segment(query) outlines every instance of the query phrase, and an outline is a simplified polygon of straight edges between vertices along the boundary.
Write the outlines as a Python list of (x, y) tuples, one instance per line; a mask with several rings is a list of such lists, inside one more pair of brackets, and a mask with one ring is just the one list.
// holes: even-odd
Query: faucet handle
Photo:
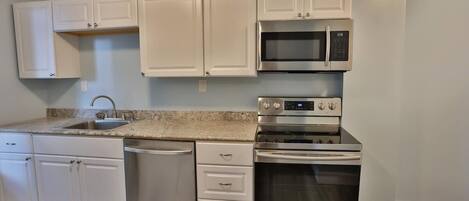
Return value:
[(107, 114), (104, 112), (97, 112), (99, 113), (95, 113), (97, 114), (95, 115), (97, 119), (102, 119), (100, 120), (107, 118)]
[(121, 112), (121, 118), (128, 121), (133, 121), (135, 120), (135, 116), (134, 113), (130, 112)]

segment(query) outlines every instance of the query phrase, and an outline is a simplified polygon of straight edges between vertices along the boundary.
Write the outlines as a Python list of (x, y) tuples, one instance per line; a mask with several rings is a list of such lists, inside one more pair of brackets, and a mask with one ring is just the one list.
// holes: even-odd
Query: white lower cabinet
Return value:
[(253, 144), (251, 143), (208, 142), (196, 142), (197, 154), (197, 178), (198, 200), (203, 201), (227, 200), (232, 201), (252, 201), (254, 197), (254, 185), (253, 152)]
[(1, 195), (0, 200), (5, 201), (37, 201), (37, 192), (36, 185), (34, 168), (34, 164), (32, 160), (32, 154), (22, 154), (6, 153), (2, 153), (0, 156), (0, 171), (1, 191)]
[[(126, 201), (125, 179), (123, 153), (123, 140), (114, 138), (69, 137), (57, 136), (34, 136), (35, 158), (36, 169), (39, 197), (39, 201)], [(61, 156), (58, 154), (67, 154), (67, 156)], [(102, 157), (114, 157), (112, 158), (100, 158)]]
[(78, 177), (78, 173), (75, 165), (76, 157), (54, 156), (36, 155), (35, 158), (36, 170), (38, 186), (39, 196), (39, 201), (62, 201), (66, 200), (71, 201), (79, 201), (77, 185), (76, 181)]
[(81, 201), (125, 201), (126, 194), (125, 193), (125, 187), (124, 160), (88, 158), (78, 158), (79, 165), (78, 166), (78, 172), (80, 184)]
[(253, 167), (241, 167), (221, 166), (201, 165), (197, 165), (198, 190), (198, 194), (199, 198), (214, 199), (236, 200), (251, 201), (253, 196)]
[(36, 166), (39, 194), (39, 201), (62, 201), (66, 200), (73, 201), (125, 201), (125, 187), (124, 164), (124, 160), (73, 157), (63, 156), (58, 156), (36, 155)]

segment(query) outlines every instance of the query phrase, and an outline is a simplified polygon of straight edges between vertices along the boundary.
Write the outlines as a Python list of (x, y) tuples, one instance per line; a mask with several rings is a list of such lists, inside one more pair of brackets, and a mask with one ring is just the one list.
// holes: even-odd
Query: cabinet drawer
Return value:
[(241, 167), (219, 166), (202, 165), (198, 165), (197, 168), (198, 197), (205, 199), (236, 200), (248, 201), (253, 199), (253, 167)]
[(66, 155), (79, 156), (91, 157), (114, 158), (124, 158), (123, 143), (123, 139), (119, 138), (111, 138), (89, 137), (81, 137), (59, 136), (38, 136), (34, 135), (33, 138), (34, 149), (36, 154)]
[(204, 142), (197, 142), (196, 148), (197, 158), (197, 164), (227, 165), (253, 166), (253, 144), (249, 143), (226, 143)]
[(30, 134), (20, 133), (1, 133), (0, 136), (0, 152), (13, 153), (32, 153), (33, 151), (32, 138)]

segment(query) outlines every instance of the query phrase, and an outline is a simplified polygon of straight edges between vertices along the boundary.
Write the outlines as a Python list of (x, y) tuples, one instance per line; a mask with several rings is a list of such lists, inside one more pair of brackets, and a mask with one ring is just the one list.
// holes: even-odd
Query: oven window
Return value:
[(262, 61), (324, 61), (325, 57), (326, 33), (324, 32), (266, 32), (261, 34), (262, 57)]
[(360, 166), (332, 165), (315, 165), (293, 164), (278, 164), (256, 163), (255, 168), (255, 201), (358, 201), (359, 186), (360, 178)]

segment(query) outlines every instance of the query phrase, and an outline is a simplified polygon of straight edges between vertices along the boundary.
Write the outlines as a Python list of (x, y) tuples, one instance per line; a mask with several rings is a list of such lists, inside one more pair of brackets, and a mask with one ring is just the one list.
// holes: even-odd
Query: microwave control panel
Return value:
[(349, 32), (347, 31), (332, 31), (331, 34), (331, 61), (348, 61), (349, 57)]

